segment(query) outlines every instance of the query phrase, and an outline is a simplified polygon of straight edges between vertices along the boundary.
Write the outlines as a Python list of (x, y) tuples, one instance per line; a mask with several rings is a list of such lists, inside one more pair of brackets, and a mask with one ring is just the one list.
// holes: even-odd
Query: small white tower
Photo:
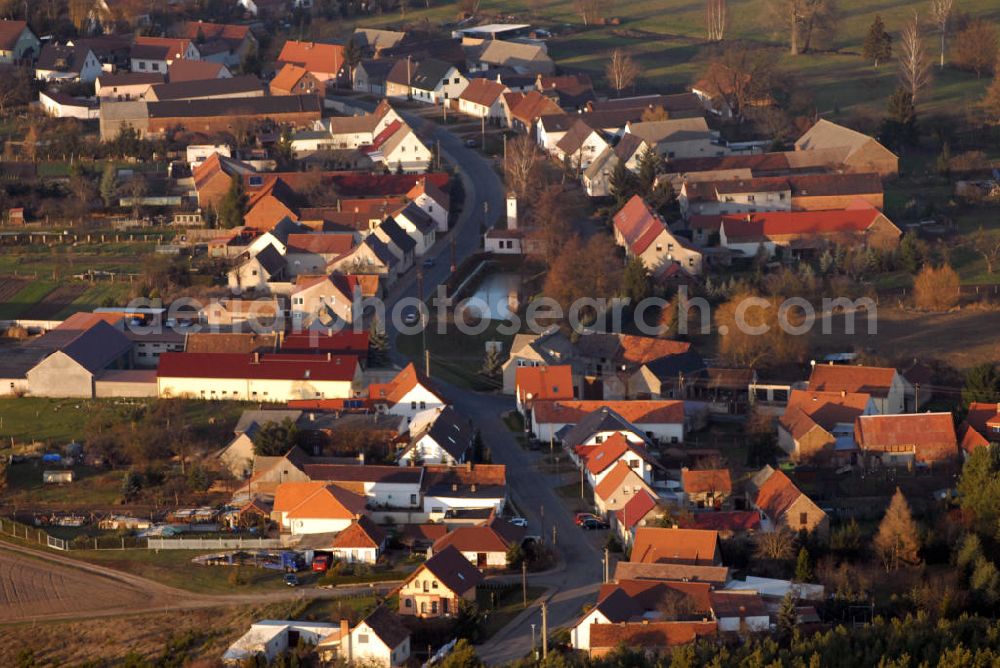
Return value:
[(517, 208), (517, 198), (513, 193), (509, 193), (506, 201), (507, 223), (507, 230), (516, 230), (517, 228), (518, 213)]

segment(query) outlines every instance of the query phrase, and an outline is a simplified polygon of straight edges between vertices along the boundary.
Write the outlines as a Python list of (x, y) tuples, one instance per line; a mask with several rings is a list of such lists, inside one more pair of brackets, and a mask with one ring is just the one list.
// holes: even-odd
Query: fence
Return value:
[(279, 548), (283, 547), (281, 539), (251, 538), (147, 538), (147, 549), (166, 550), (178, 550), (182, 549), (197, 550), (260, 548)]
[(25, 525), (10, 519), (0, 519), (0, 534), (11, 536), (29, 543), (33, 543), (55, 549), (64, 550), (70, 549), (66, 541), (52, 536), (48, 534), (43, 530)]

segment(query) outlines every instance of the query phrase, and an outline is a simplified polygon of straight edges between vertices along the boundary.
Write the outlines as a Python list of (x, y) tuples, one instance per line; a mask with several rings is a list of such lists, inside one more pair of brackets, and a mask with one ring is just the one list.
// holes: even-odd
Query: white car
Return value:
[(510, 523), (516, 526), (525, 528), (529, 525), (526, 519), (522, 517), (514, 517), (509, 520)]

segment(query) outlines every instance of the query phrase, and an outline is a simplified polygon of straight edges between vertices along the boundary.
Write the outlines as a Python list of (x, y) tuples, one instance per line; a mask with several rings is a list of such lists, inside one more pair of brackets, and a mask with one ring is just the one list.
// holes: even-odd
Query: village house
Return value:
[(318, 643), (317, 652), (322, 660), (332, 663), (341, 661), (349, 665), (362, 665), (383, 668), (394, 668), (407, 665), (410, 659), (411, 650), (410, 631), (402, 622), (386, 605), (382, 604), (350, 630), (347, 620), (341, 620), (339, 632), (331, 635)]
[(688, 507), (694, 509), (706, 509), (721, 510), (728, 505), (729, 498), (732, 492), (732, 483), (728, 469), (693, 470), (683, 467), (681, 471), (681, 487)]
[(667, 159), (682, 158), (691, 158), (722, 155), (727, 151), (723, 147), (713, 144), (711, 134), (704, 117), (660, 121), (629, 121), (625, 126), (625, 132), (637, 135)]
[(316, 645), (320, 643), (332, 633), (338, 633), (338, 624), (326, 622), (278, 620), (261, 620), (252, 624), (247, 632), (230, 645), (220, 659), (225, 666), (239, 666), (262, 659), (266, 662), (274, 661), (281, 654), (300, 642)]
[(285, 64), (270, 82), (269, 87), (272, 95), (296, 95), (309, 94), (323, 97), (325, 93), (325, 83), (303, 67), (292, 64)]
[(173, 62), (180, 60), (200, 60), (201, 55), (192, 39), (143, 36), (136, 37), (130, 52), (130, 71), (135, 72), (153, 72), (166, 73)]
[(516, 371), (515, 405), (519, 411), (529, 419), (530, 411), (536, 401), (544, 401), (564, 399), (573, 399), (575, 395), (575, 390), (572, 377), (572, 368), (568, 365), (558, 365), (556, 366), (526, 366), (518, 367)]
[(700, 250), (689, 241), (671, 233), (665, 221), (650, 209), (641, 196), (635, 194), (629, 201), (613, 218), (614, 233), (616, 242), (625, 248), (628, 255), (640, 259), (654, 277), (662, 274), (675, 264), (691, 275), (700, 275), (703, 268), (703, 256)]
[(699, 638), (716, 636), (718, 629), (718, 623), (714, 621), (663, 621), (657, 622), (639, 621), (622, 625), (608, 624), (593, 625), (591, 633), (588, 653), (591, 658), (598, 659), (612, 653), (622, 645), (638, 647), (650, 656), (668, 654), (675, 647), (696, 642)]
[(692, 217), (691, 227), (703, 229), (702, 235), (718, 232), (720, 246), (750, 258), (763, 251), (770, 259), (780, 251), (787, 253), (816, 253), (832, 245), (859, 244), (869, 248), (889, 250), (897, 247), (903, 232), (882, 213), (864, 204), (856, 208), (830, 211), (781, 211), (712, 217)]
[(632, 468), (625, 461), (619, 461), (594, 489), (594, 496), (595, 504), (599, 512), (606, 517), (613, 511), (620, 511), (636, 496), (642, 493), (655, 497), (656, 495), (651, 486)]
[(827, 364), (817, 364), (813, 366), (807, 388), (812, 391), (842, 393), (855, 393), (871, 395), (877, 413), (883, 415), (897, 414), (904, 412), (908, 382), (896, 369), (890, 368)]
[(623, 462), (632, 469), (648, 484), (652, 483), (654, 461), (643, 444), (637, 444), (630, 440), (621, 432), (615, 432), (602, 441), (592, 444), (583, 444), (575, 448), (574, 453), (580, 460), (585, 470), (585, 474), (592, 488), (597, 486), (611, 471), (617, 462)]
[[(476, 510), (486, 513), (492, 512), (499, 516), (503, 513), (507, 500), (506, 466), (500, 465), (474, 464), (468, 460), (464, 466), (425, 465), (421, 487), (423, 511), (431, 521), (442, 521), (451, 513), (467, 510)], [(409, 467), (399, 467), (403, 472)]]
[(46, 114), (58, 118), (74, 118), (82, 120), (90, 120), (97, 119), (99, 115), (98, 103), (85, 99), (77, 98), (61, 92), (43, 91), (39, 94), (39, 104)]
[(470, 45), (468, 49), (469, 59), (475, 70), (483, 70), (500, 67), (509, 68), (520, 74), (543, 75), (552, 75), (555, 71), (555, 64), (548, 55), (544, 45), (534, 44), (528, 44), (497, 39), (484, 40), (479, 44)]
[(147, 94), (153, 85), (164, 83), (165, 79), (164, 74), (157, 73), (123, 72), (113, 74), (102, 72), (95, 81), (95, 95), (102, 100), (120, 101), (139, 100), (145, 99)]
[(457, 614), (462, 601), (474, 602), (476, 589), (483, 579), (482, 573), (467, 560), (458, 549), (449, 546), (431, 556), (413, 572), (399, 590), (399, 614), (426, 618), (449, 617)]
[(829, 531), (829, 518), (823, 510), (796, 487), (784, 472), (766, 466), (752, 477), (749, 488), (749, 499), (753, 507), (762, 513), (766, 523), (762, 523), (762, 531), (774, 531), (785, 529), (795, 532), (803, 531), (821, 536), (827, 535)]
[(419, 512), (422, 507), (422, 487), (425, 470), (419, 467), (404, 467), (366, 464), (362, 466), (351, 464), (306, 463), (303, 468), (309, 479), (315, 481), (322, 481), (352, 490), (364, 495), (368, 502), (369, 512), (374, 518), (384, 521), (393, 511), (402, 513)]
[(277, 58), (276, 65), (281, 66), (291, 64), (302, 68), (309, 72), (316, 80), (328, 86), (333, 86), (337, 84), (339, 79), (345, 77), (346, 73), (344, 62), (343, 46), (338, 44), (328, 44), (291, 40), (287, 40), (283, 46)]
[(643, 139), (633, 134), (626, 134), (613, 146), (606, 147), (592, 162), (582, 175), (582, 182), (587, 192), (590, 197), (607, 197), (611, 195), (611, 176), (620, 163), (631, 173), (638, 173), (640, 159), (650, 147)]
[(429, 378), (419, 371), (414, 364), (410, 363), (403, 369), (388, 383), (372, 383), (368, 389), (368, 399), (378, 410), (405, 417), (410, 421), (417, 413), (434, 408), (444, 408), (446, 402), (438, 392)]
[(250, 401), (283, 402), (295, 399), (334, 398), (351, 398), (360, 384), (361, 372), (357, 357), (342, 355), (328, 355), (209, 353), (168, 352), (161, 355), (156, 379), (158, 396)]
[[(609, 413), (613, 413), (651, 440), (660, 443), (678, 443), (684, 441), (685, 427), (685, 417), (684, 402), (677, 400), (632, 400), (626, 401), (582, 400), (535, 400), (530, 417), (530, 429), (537, 439), (546, 442), (564, 430), (605, 409)], [(598, 417), (588, 418), (596, 421)]]
[(438, 232), (448, 232), (450, 200), (447, 194), (436, 184), (426, 178), (421, 178), (406, 194), (406, 199), (415, 204), (434, 220)]
[(958, 441), (951, 412), (890, 415), (873, 415), (859, 416), (855, 423), (855, 437), (858, 447), (863, 455), (866, 467), (879, 466), (931, 466), (956, 462), (958, 455)]
[(649, 526), (661, 516), (662, 512), (658, 505), (658, 498), (656, 494), (640, 490), (637, 494), (632, 494), (630, 498), (620, 510), (610, 511), (611, 528), (618, 537), (625, 549), (629, 549), (635, 542), (635, 533), (640, 527)]
[(400, 262), (385, 243), (376, 236), (369, 233), (349, 254), (342, 256), (331, 263), (326, 269), (333, 271), (351, 271), (353, 275), (361, 277), (368, 275), (379, 277), (385, 288), (391, 286), (399, 275), (400, 267)]
[(404, 273), (412, 267), (414, 262), (416, 243), (398, 224), (393, 218), (387, 218), (373, 230), (373, 234), (382, 241), (399, 261), (399, 273)]
[(636, 529), (634, 544), (631, 552), (630, 561), (644, 563), (665, 563), (698, 566), (722, 566), (721, 549), (717, 532), (690, 529), (647, 527)]
[(35, 66), (35, 78), (40, 81), (53, 82), (74, 82), (91, 83), (95, 81), (102, 71), (100, 62), (89, 48), (81, 46), (65, 46), (50, 42), (42, 48)]
[(413, 71), (410, 80), (410, 96), (417, 101), (432, 104), (437, 104), (458, 99), (468, 84), (468, 80), (456, 66), (448, 62), (432, 58), (428, 58), (420, 62)]
[(565, 113), (561, 111), (557, 113), (549, 113), (538, 118), (533, 126), (538, 146), (551, 155), (555, 150), (557, 145), (579, 118), (578, 115)]
[(366, 501), (364, 497), (332, 484), (320, 481), (288, 482), (279, 484), (275, 491), (272, 518), (279, 523), (283, 532), (287, 531), (293, 534), (308, 534), (342, 532), (346, 530), (360, 518), (366, 507)]
[(592, 162), (604, 151), (611, 146), (602, 132), (591, 127), (584, 118), (577, 118), (560, 140), (556, 144), (552, 152), (553, 156), (558, 160), (570, 166), (580, 173), (589, 168)]
[(406, 41), (409, 36), (406, 32), (366, 27), (356, 27), (349, 39), (357, 46), (361, 47), (367, 55), (378, 57), (381, 51), (395, 47)]
[(264, 295), (270, 294), (272, 284), (285, 281), (288, 275), (286, 262), (280, 250), (272, 244), (269, 244), (257, 252), (248, 251), (245, 259), (227, 273), (227, 277), (229, 289), (235, 294), (242, 294), (248, 292)]
[(33, 61), (38, 57), (41, 47), (41, 43), (25, 21), (9, 20), (0, 20), (0, 64), (10, 64)]
[(334, 272), (317, 276), (298, 275), (290, 297), (290, 307), (289, 312), (293, 328), (306, 328), (318, 323), (325, 327), (338, 326), (353, 323), (355, 318), (354, 301), (360, 289), (354, 276)]
[(356, 563), (375, 564), (388, 545), (388, 534), (368, 517), (363, 515), (335, 536), (331, 542), (321, 548), (329, 551), (335, 559), (348, 563)]
[(821, 119), (795, 142), (795, 152), (813, 152), (821, 154), (828, 163), (839, 165), (847, 171), (861, 173), (876, 173), (883, 177), (898, 176), (898, 157), (871, 137), (824, 119)]
[(291, 233), (287, 236), (284, 256), (289, 277), (310, 274), (314, 275), (323, 273), (327, 265), (335, 259), (351, 251), (355, 245), (356, 239), (355, 234), (351, 232), (342, 233)]
[(353, 90), (370, 94), (379, 97), (388, 97), (387, 88), (387, 79), (397, 61), (389, 59), (363, 59), (354, 69), (352, 76), (352, 86)]
[(458, 99), (458, 110), (462, 113), (478, 118), (485, 118), (489, 123), (498, 125), (502, 123), (505, 119), (502, 103), (502, 95), (510, 89), (496, 81), (483, 78), (475, 78), (470, 80)]
[(233, 74), (224, 64), (199, 60), (180, 59), (174, 61), (167, 66), (167, 77), (170, 82), (175, 83), (230, 78)]
[(869, 394), (859, 392), (802, 390), (792, 389), (785, 411), (778, 421), (778, 445), (796, 462), (841, 466), (858, 464), (858, 451), (854, 436), (855, 419), (863, 415), (872, 415), (878, 412), (875, 402)]
[(189, 100), (213, 100), (231, 98), (243, 98), (264, 97), (266, 92), (264, 85), (257, 77), (250, 75), (219, 79), (212, 79), (196, 81), (177, 82), (154, 84), (143, 98), (151, 102), (162, 101)]
[(507, 555), (512, 546), (521, 544), (527, 531), (522, 527), (516, 526), (505, 519), (494, 516), (485, 523), (475, 526), (460, 526), (450, 531), (434, 542), (428, 552), (429, 557), (450, 547), (456, 549), (479, 570), (508, 568)]
[(429, 464), (456, 465), (471, 461), (475, 431), (471, 423), (450, 406), (441, 408), (429, 409), (437, 414), (429, 416), (427, 421), (419, 427), (415, 427), (417, 420), (411, 421), (411, 437), (409, 443), (400, 454), (398, 462), (400, 466), (408, 466)]
[(244, 60), (258, 48), (257, 41), (249, 27), (244, 25), (208, 23), (201, 21), (189, 21), (184, 23), (178, 32), (178, 36), (193, 41), (197, 46), (200, 56), (203, 60), (220, 63), (230, 68), (239, 67)]
[(512, 92), (502, 95), (502, 103), (504, 107), (507, 126), (519, 132), (530, 134), (537, 140), (535, 129), (536, 122), (541, 118), (548, 115), (563, 115), (564, 113), (557, 103), (537, 91), (531, 91), (526, 93)]

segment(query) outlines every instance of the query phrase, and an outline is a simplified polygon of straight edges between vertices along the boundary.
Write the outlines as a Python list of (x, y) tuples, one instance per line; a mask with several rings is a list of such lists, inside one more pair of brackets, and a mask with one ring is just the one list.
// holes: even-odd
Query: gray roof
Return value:
[(432, 58), (428, 58), (419, 63), (412, 76), (411, 85), (422, 90), (434, 90), (454, 66), (450, 63)]
[(413, 223), (421, 232), (426, 233), (436, 228), (436, 224), (429, 214), (428, 214), (416, 204), (411, 202), (400, 212), (405, 218)]
[(656, 144), (667, 142), (689, 141), (700, 139), (709, 139), (709, 129), (703, 117), (694, 118), (644, 122), (632, 122), (629, 127), (629, 132), (637, 135), (651, 144)]
[(374, 235), (368, 235), (362, 243), (369, 247), (376, 257), (384, 264), (389, 267), (395, 266), (398, 260), (385, 243)]
[(234, 429), (234, 434), (240, 434), (248, 432), (255, 425), (263, 425), (273, 421), (279, 423), (287, 419), (297, 421), (302, 414), (302, 410), (275, 410), (268, 409), (264, 410), (247, 410), (242, 413)]
[(407, 33), (403, 32), (373, 28), (356, 28), (350, 40), (359, 46), (370, 47), (375, 50), (394, 47), (406, 39)]
[(645, 442), (650, 442), (645, 434), (615, 411), (605, 406), (586, 415), (563, 436), (563, 444), (569, 448), (576, 447), (596, 433), (604, 431), (626, 431), (634, 434)]
[(263, 269), (267, 272), (269, 276), (274, 276), (284, 269), (286, 265), (285, 259), (273, 244), (268, 244), (265, 248), (258, 252), (255, 258), (260, 264)]
[(250, 75), (229, 78), (201, 80), (159, 84), (153, 86), (153, 91), (158, 101), (180, 100), (204, 98), (217, 95), (232, 95), (240, 93), (253, 93), (263, 91), (265, 85), (257, 77)]
[(413, 251), (416, 246), (416, 241), (404, 231), (394, 219), (390, 218), (382, 222), (380, 227), (384, 233), (388, 236), (390, 241), (402, 252), (406, 254)]
[(220, 117), (238, 115), (254, 115), (261, 116), (280, 113), (322, 112), (321, 102), (316, 95), (304, 95), (300, 96), (272, 96), (152, 102), (148, 103), (148, 118)]
[(462, 416), (452, 406), (446, 406), (426, 431), (414, 438), (414, 442), (424, 435), (429, 435), (443, 449), (456, 460), (463, 461), (470, 453), (475, 432), (470, 422)]
[(117, 73), (103, 73), (98, 76), (98, 81), (102, 87), (111, 86), (120, 86), (163, 83), (166, 77), (161, 73), (131, 72), (119, 72)]
[(52, 43), (48, 43), (41, 49), (36, 68), (42, 70), (80, 73), (87, 55), (92, 50), (82, 46), (65, 46)]
[(397, 61), (393, 59), (366, 59), (359, 63), (358, 68), (362, 69), (370, 81), (385, 81), (389, 73)]

